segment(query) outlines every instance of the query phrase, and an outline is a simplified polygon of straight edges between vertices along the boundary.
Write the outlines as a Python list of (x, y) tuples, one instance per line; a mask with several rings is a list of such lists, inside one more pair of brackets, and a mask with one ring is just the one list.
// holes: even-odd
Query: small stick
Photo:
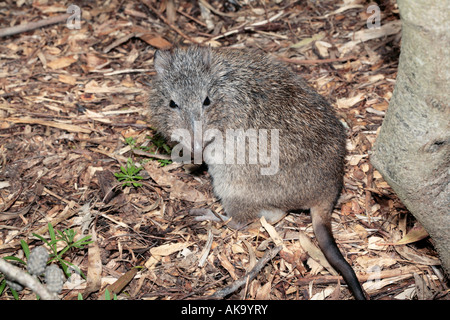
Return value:
[(278, 60), (279, 59), (288, 63), (299, 64), (309, 64), (307, 65), (316, 64), (329, 63), (338, 62), (342, 62), (350, 60), (356, 60), (357, 58), (356, 56), (352, 55), (349, 56), (336, 58), (320, 59), (309, 60), (293, 58), (278, 57)]
[(133, 149), (132, 152), (137, 155), (154, 158), (157, 159), (166, 160), (170, 160), (172, 159), (170, 155), (158, 154), (153, 154), (149, 152), (146, 152), (142, 150), (138, 149)]
[(216, 9), (207, 2), (208, 1), (203, 0), (199, 0), (201, 4), (211, 11), (217, 15), (222, 16), (233, 18), (235, 18), (239, 16), (238, 14), (234, 13), (225, 13), (220, 11)]
[(113, 49), (114, 48), (125, 42), (134, 37), (138, 37), (142, 35), (142, 33), (136, 33), (132, 32), (134, 33), (128, 34), (116, 40), (111, 44), (103, 49), (103, 53), (107, 53)]
[[(357, 277), (360, 282), (363, 283), (370, 280), (379, 280), (409, 275), (412, 278), (414, 272), (421, 274), (426, 270), (427, 270), (428, 266), (407, 266), (405, 267), (401, 267), (397, 269), (380, 271), (379, 273), (371, 272), (364, 274), (359, 274)], [(312, 276), (300, 278), (295, 282), (295, 285), (300, 286), (309, 285), (313, 280), (315, 284), (324, 284), (335, 283), (339, 281), (345, 283), (345, 280), (340, 276), (328, 275), (323, 276)]]
[(203, 22), (190, 15), (186, 13), (180, 9), (177, 9), (177, 12), (189, 19), (204, 27), (206, 27), (206, 24)]
[(33, 22), (26, 24), (0, 29), (0, 37), (4, 37), (17, 34), (24, 32), (30, 31), (36, 29), (46, 26), (59, 23), (67, 20), (71, 15), (72, 14), (63, 14), (58, 16)]
[(181, 36), (191, 42), (197, 44), (198, 42), (184, 33), (177, 27), (175, 25), (171, 24), (169, 20), (154, 7), (152, 5), (150, 1), (146, 0), (142, 0), (143, 3), (151, 10), (167, 25)]
[(234, 282), (230, 285), (216, 292), (208, 298), (221, 299), (232, 293), (237, 290), (242, 286), (251, 281), (260, 271), (265, 265), (269, 261), (274, 258), (283, 247), (282, 245), (276, 247), (265, 252), (264, 256), (255, 264), (254, 268), (250, 271), (243, 277)]
[(212, 41), (229, 36), (233, 34), (234, 34), (246, 31), (253, 31), (258, 27), (268, 24), (278, 19), (282, 16), (284, 15), (284, 11), (280, 11), (280, 12), (269, 18), (265, 20), (252, 23), (253, 24), (247, 25), (245, 23), (242, 25), (217, 36), (216, 36), (209, 40)]

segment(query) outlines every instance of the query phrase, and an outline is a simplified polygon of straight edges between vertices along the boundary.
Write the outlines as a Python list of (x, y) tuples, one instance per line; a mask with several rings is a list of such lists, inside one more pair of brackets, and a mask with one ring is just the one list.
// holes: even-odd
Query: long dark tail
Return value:
[(313, 225), (313, 229), (318, 242), (319, 246), (330, 264), (334, 268), (342, 275), (351, 292), (352, 292), (356, 300), (366, 300), (363, 290), (359, 282), (353, 269), (345, 259), (339, 250), (332, 234), (328, 210), (323, 210), (323, 208), (315, 207), (311, 209), (311, 213)]

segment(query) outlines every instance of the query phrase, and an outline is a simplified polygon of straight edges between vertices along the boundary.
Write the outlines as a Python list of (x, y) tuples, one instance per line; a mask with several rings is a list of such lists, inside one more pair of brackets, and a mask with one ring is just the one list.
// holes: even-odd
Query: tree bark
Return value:
[(450, 5), (449, 0), (398, 0), (402, 25), (402, 44), (396, 86), (384, 121), (375, 143), (371, 159), (372, 163), (397, 194), (399, 198), (429, 233), (433, 240), (447, 274), (450, 274), (450, 191), (449, 187), (450, 147), (450, 87), (450, 29), (449, 25)]

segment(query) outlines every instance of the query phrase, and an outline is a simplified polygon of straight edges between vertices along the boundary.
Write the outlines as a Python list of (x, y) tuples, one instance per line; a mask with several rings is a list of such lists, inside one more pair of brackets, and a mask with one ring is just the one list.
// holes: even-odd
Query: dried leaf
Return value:
[(148, 34), (143, 34), (139, 36), (141, 39), (150, 45), (158, 49), (164, 50), (168, 49), (172, 47), (172, 44), (163, 38), (159, 36), (154, 37), (156, 36), (146, 33)]
[(419, 241), (429, 236), (426, 230), (419, 224), (413, 227), (402, 239), (391, 245), (402, 245), (411, 243)]
[(308, 38), (306, 38), (292, 45), (291, 44), (291, 48), (297, 49), (302, 47), (308, 45), (313, 42), (316, 41), (323, 39), (325, 36), (326, 35), (322, 32), (318, 34), (316, 34), (312, 37)]
[(439, 259), (435, 257), (428, 256), (405, 245), (401, 246), (396, 246), (394, 247), (397, 252), (404, 258), (417, 264), (428, 265), (440, 265), (441, 263)]
[(107, 59), (99, 57), (98, 55), (91, 53), (87, 53), (86, 56), (87, 70), (93, 70), (98, 69), (99, 66), (101, 66), (105, 65), (108, 61)]
[(235, 280), (239, 279), (238, 278), (237, 274), (236, 276), (235, 268), (231, 262), (229, 260), (226, 255), (223, 252), (219, 254), (218, 257), (222, 266), (228, 271), (231, 277)]
[(334, 292), (335, 288), (331, 286), (328, 286), (328, 287), (313, 295), (310, 300), (325, 300), (328, 296)]
[(77, 79), (74, 77), (70, 75), (60, 74), (58, 77), (58, 79), (60, 82), (72, 85), (75, 85)]
[(373, 236), (368, 238), (368, 248), (374, 250), (385, 250), (389, 247), (388, 246), (383, 238), (375, 236)]
[(167, 256), (171, 254), (182, 250), (194, 244), (191, 242), (182, 242), (180, 243), (166, 244), (156, 247), (150, 249), (150, 253), (155, 256)]
[(355, 95), (355, 96), (347, 98), (342, 98), (337, 100), (336, 103), (337, 107), (341, 109), (345, 109), (349, 108), (353, 106), (364, 99), (365, 95), (364, 93), (359, 93)]
[(262, 216), (260, 220), (261, 224), (266, 230), (267, 231), (274, 242), (276, 246), (283, 245), (284, 247), (283, 240), (272, 225), (267, 222), (264, 216)]
[(47, 63), (47, 66), (52, 69), (56, 70), (57, 69), (61, 69), (70, 66), (70, 65), (78, 60), (78, 57), (76, 56), (68, 56), (64, 57), (58, 58)]
[(269, 300), (272, 287), (272, 281), (270, 281), (266, 283), (261, 287), (259, 289), (255, 297), (255, 300)]
[(328, 262), (322, 251), (316, 246), (314, 245), (310, 239), (304, 232), (300, 231), (299, 232), (299, 236), (301, 247), (302, 245), (303, 250), (305, 250), (309, 256), (318, 262), (324, 267), (333, 275), (339, 275), (336, 271)]
[(100, 249), (97, 242), (97, 238), (96, 233), (94, 228), (91, 231), (93, 243), (89, 244), (88, 251), (88, 266), (87, 281), (87, 285), (85, 290), (82, 296), (86, 296), (93, 292), (95, 292), (99, 290), (101, 286), (102, 264), (100, 252)]

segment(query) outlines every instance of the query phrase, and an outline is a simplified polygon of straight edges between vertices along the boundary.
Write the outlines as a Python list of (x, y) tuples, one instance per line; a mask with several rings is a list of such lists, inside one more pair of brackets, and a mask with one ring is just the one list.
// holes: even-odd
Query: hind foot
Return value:
[(206, 221), (208, 220), (218, 222), (225, 222), (230, 219), (229, 218), (220, 214), (214, 214), (211, 209), (203, 208), (193, 208), (195, 209), (191, 209), (189, 213), (194, 216), (195, 216), (194, 220), (197, 221)]

